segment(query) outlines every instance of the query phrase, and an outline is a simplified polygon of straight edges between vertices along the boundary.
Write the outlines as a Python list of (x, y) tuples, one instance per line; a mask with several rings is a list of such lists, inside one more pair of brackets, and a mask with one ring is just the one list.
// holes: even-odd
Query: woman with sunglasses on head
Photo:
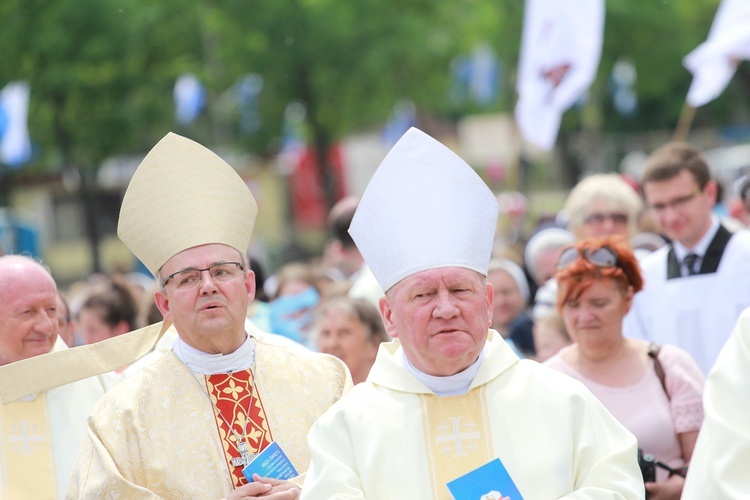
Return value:
[(643, 341), (628, 338), (623, 330), (623, 319), (630, 308), (634, 294), (641, 290), (643, 283), (636, 258), (623, 238), (609, 237), (584, 239), (562, 251), (555, 276), (559, 285), (557, 305), (573, 342), (547, 361), (546, 365), (583, 382), (619, 421), (635, 435), (644, 454), (654, 456), (656, 463), (656, 482), (646, 482), (646, 488), (649, 499), (679, 499), (684, 482), (684, 474), (691, 457), (703, 418), (702, 395), (704, 376), (688, 353), (674, 346), (653, 346)]

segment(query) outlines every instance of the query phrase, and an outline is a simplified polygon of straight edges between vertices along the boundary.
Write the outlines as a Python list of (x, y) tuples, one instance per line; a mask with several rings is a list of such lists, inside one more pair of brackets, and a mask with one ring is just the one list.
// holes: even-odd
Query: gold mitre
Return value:
[[(215, 154), (195, 142), (170, 132), (146, 156), (134, 175), (124, 196), (118, 226), (118, 236), (154, 275), (168, 259), (181, 251), (203, 244), (218, 243), (232, 247), (245, 254), (257, 213), (257, 205), (248, 188), (236, 172)], [(170, 322), (162, 322), (93, 344), (36, 356), (0, 367), (0, 400), (6, 404), (39, 392), (126, 366), (151, 351), (169, 326)]]
[(154, 275), (171, 257), (184, 250), (204, 244), (221, 243), (236, 249), (243, 254), (247, 251), (257, 212), (257, 205), (248, 187), (232, 167), (211, 151), (196, 142), (173, 133), (168, 133), (147, 155), (137, 169), (125, 193), (119, 215), (118, 236)]

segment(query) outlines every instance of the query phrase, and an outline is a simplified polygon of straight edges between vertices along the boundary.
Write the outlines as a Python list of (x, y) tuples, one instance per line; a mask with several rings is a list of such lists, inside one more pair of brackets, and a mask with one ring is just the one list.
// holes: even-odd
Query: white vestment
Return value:
[(750, 495), (750, 308), (741, 315), (732, 335), (721, 352), (714, 368), (707, 379), (704, 391), (704, 405), (705, 417), (692, 458), (682, 496), (686, 500), (720, 499), (724, 500), (745, 499)]
[(733, 235), (725, 249), (716, 272), (671, 279), (667, 279), (667, 258), (670, 247), (666, 245), (641, 261), (644, 289), (635, 295), (632, 308), (624, 320), (624, 334), (629, 337), (655, 342), (662, 345), (670, 344), (680, 347), (688, 352), (705, 374), (709, 372), (742, 311), (750, 305), (750, 231), (740, 231)]
[(636, 462), (636, 439), (615, 420), (581, 383), (531, 361), (519, 360), (498, 333), (490, 330), (483, 361), (466, 395), (439, 397), (414, 377), (399, 361), (400, 345), (396, 343), (381, 344), (376, 361), (366, 382), (358, 385), (320, 418), (312, 428), (308, 438), (312, 459), (302, 492), (302, 499), (451, 499), (445, 483), (499, 457), (523, 496), (529, 499), (575, 498), (643, 498), (645, 488)]

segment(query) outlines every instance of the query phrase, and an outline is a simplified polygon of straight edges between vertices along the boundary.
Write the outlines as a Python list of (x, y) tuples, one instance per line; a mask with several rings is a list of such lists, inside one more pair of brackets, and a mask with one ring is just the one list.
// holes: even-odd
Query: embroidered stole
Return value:
[[(250, 369), (227, 374), (213, 374), (205, 377), (208, 392), (214, 405), (215, 420), (223, 446), (228, 467), (235, 488), (248, 483), (242, 472), (243, 466), (235, 467), (232, 463), (232, 458), (237, 458), (241, 456), (237, 443), (236, 435), (247, 436), (247, 446), (251, 454), (257, 454), (268, 446), (273, 440), (267, 421), (264, 409), (256, 387), (253, 383), (254, 376)], [(231, 424), (235, 432), (231, 432), (224, 419)], [(248, 406), (253, 402), (248, 416)]]
[(492, 444), (484, 386), (479, 386), (463, 396), (438, 397), (430, 394), (419, 394), (421, 406), (428, 464), (431, 478), (433, 498), (451, 500), (452, 496), (447, 488), (446, 483), (490, 461), (493, 457)]
[(6, 405), (0, 405), (0, 430), (2, 434), (2, 447), (0, 458), (0, 477), (2, 481), (0, 485), (0, 498), (7, 499), (48, 498), (57, 498), (57, 483), (55, 474), (54, 459), (48, 419), (47, 397), (43, 394), (30, 401), (20, 401)]

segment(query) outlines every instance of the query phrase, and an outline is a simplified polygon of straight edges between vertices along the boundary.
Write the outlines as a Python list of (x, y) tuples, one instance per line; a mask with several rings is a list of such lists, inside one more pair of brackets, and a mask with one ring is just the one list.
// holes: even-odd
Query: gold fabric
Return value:
[(2, 484), (0, 497), (9, 499), (33, 498), (37, 499), (55, 498), (55, 476), (52, 452), (51, 437), (47, 419), (48, 413), (46, 397), (42, 396), (29, 401), (22, 401), (12, 405), (0, 405), (0, 426), (3, 438), (1, 460), (6, 473), (2, 475), (13, 480)]
[(257, 212), (257, 205), (247, 185), (233, 169), (217, 155), (198, 143), (173, 133), (168, 133), (146, 156), (134, 174), (123, 198), (118, 224), (118, 236), (154, 275), (171, 257), (184, 250), (197, 246), (212, 243), (226, 244), (243, 254), (247, 251)]
[(167, 322), (160, 322), (124, 335), (120, 335), (98, 343), (56, 351), (0, 366), (0, 398), (6, 405), (22, 398), (84, 379), (114, 371), (128, 365), (151, 351), (171, 323)]
[(40, 394), (31, 399), (0, 406), (0, 498), (4, 500), (51, 499), (62, 498), (67, 488), (74, 460), (86, 434), (86, 419), (105, 390), (100, 378), (94, 377), (53, 389)]
[(456, 470), (473, 470), (489, 462), (493, 457), (485, 395), (485, 387), (481, 386), (471, 391), (466, 396), (459, 396), (460, 404), (456, 406), (457, 397), (440, 397), (428, 394), (419, 394), (427, 449), (425, 453), (432, 481), (432, 497), (444, 500), (452, 500), (452, 496), (445, 487), (446, 483), (456, 478)]
[[(89, 420), (89, 433), (76, 462), (67, 497), (72, 498), (224, 498), (232, 491), (233, 483), (221, 440), (215, 424), (215, 415), (202, 384), (197, 383), (182, 362), (170, 351), (153, 364), (127, 378), (102, 398)], [(305, 437), (312, 423), (352, 385), (345, 364), (330, 356), (256, 342), (256, 389), (262, 401), (269, 429), (300, 474), (307, 470), (310, 457)]]

